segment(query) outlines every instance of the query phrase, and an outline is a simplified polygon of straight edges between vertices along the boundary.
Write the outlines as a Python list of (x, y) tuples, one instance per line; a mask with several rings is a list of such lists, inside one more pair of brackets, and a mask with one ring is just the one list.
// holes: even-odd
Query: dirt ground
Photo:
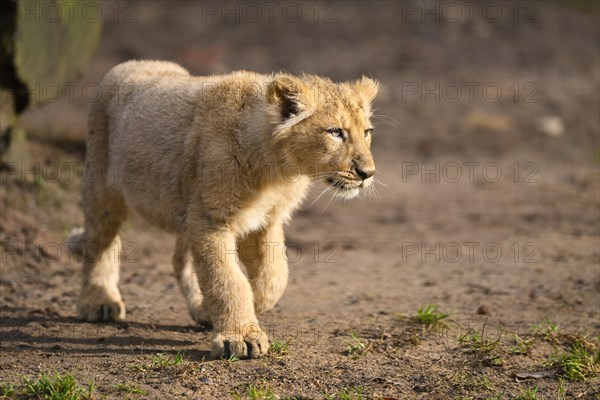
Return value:
[[(252, 10), (244, 2), (104, 2), (104, 33), (91, 66), (72, 94), (23, 116), (31, 146), (31, 161), (2, 167), (0, 237), (0, 395), (19, 397), (8, 388), (46, 373), (73, 374), (82, 387), (94, 380), (93, 398), (254, 398), (521, 399), (600, 398), (600, 230), (599, 13), (594, 2), (504, 2), (402, 3), (393, 1), (306, 3), (257, 2)], [(121, 235), (125, 244), (120, 287), (128, 309), (127, 323), (86, 324), (75, 320), (81, 266), (69, 257), (63, 243), (70, 229), (83, 223), (78, 194), (85, 150), (85, 117), (96, 83), (110, 66), (129, 59), (164, 59), (179, 62), (195, 74), (219, 73), (239, 69), (317, 73), (342, 81), (367, 74), (381, 81), (373, 149), (381, 184), (378, 198), (341, 203), (325, 197), (311, 204), (322, 188), (319, 184), (287, 229), (290, 280), (286, 293), (276, 308), (259, 318), (274, 344), (271, 355), (259, 360), (208, 360), (211, 332), (192, 324), (169, 264), (175, 240), (133, 215)], [(563, 361), (576, 347), (590, 355), (582, 378), (570, 376)], [(449, 316), (432, 325), (417, 311), (429, 303)]]

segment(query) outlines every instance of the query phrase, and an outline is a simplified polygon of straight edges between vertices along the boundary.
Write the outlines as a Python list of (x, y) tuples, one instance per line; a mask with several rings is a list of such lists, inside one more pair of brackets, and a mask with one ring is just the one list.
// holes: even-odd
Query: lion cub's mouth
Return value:
[(338, 196), (346, 199), (350, 199), (356, 197), (359, 193), (361, 188), (364, 188), (364, 181), (350, 180), (338, 177), (336, 178), (332, 177), (328, 177), (326, 180), (327, 184), (335, 189), (334, 193)]

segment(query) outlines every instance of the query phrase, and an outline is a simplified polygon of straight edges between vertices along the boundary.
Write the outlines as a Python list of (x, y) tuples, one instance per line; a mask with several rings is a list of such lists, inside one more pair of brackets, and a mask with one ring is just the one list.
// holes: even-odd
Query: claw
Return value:
[(224, 344), (224, 358), (228, 359), (229, 357), (230, 359), (232, 352), (231, 354), (230, 342), (228, 341), (226, 341), (222, 344)]
[(253, 346), (251, 342), (245, 341), (245, 344), (247, 348), (247, 355), (249, 359), (252, 359), (253, 357)]

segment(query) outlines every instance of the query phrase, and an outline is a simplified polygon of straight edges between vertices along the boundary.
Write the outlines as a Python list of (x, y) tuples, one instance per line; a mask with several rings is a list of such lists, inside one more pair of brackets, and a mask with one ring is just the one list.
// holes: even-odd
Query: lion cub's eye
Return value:
[(373, 130), (373, 128), (369, 128), (364, 131), (364, 136), (367, 137), (371, 134), (372, 134)]
[(343, 139), (343, 130), (340, 128), (331, 128), (326, 130), (326, 131), (334, 137)]

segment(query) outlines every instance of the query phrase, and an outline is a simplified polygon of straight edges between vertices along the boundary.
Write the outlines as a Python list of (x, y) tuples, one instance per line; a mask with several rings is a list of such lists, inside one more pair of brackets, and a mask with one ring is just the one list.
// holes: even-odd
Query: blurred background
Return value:
[[(543, 148), (562, 159), (580, 160), (579, 150), (597, 138), (597, 123), (598, 54), (597, 7), (594, 2), (576, 1), (542, 3), (524, 2), (478, 2), (468, 6), (445, 2), (328, 2), (300, 3), (156, 2), (112, 2), (99, 9), (81, 6), (72, 10), (74, 17), (84, 16), (82, 23), (96, 27), (102, 18), (103, 28), (96, 52), (82, 77), (69, 76), (64, 81), (78, 83), (59, 96), (49, 84), (28, 91), (51, 105), (28, 114), (22, 122), (31, 129), (83, 135), (87, 110), (94, 95), (95, 83), (113, 65), (131, 59), (165, 59), (180, 63), (194, 74), (226, 73), (240, 68), (268, 73), (273, 71), (308, 72), (328, 76), (335, 80), (349, 80), (366, 73), (382, 81), (382, 91), (377, 105), (380, 112), (398, 121), (403, 129), (382, 126), (384, 134), (374, 145), (390, 150), (417, 151), (426, 155), (471, 151), (496, 157), (509, 151)], [(547, 117), (569, 131), (562, 139), (548, 140)], [(55, 16), (53, 8), (39, 7), (42, 19)], [(81, 46), (76, 56), (87, 58), (90, 46)], [(26, 26), (32, 26), (34, 16), (25, 14)], [(32, 1), (22, 5), (36, 11)], [(58, 113), (62, 118), (48, 118)]]
[[(21, 114), (3, 119), (3, 132), (10, 123), (22, 149), (10, 150), (6, 139), (2, 171), (0, 238), (3, 248), (0, 316), (11, 325), (26, 331), (33, 315), (58, 326), (70, 325), (78, 288), (78, 264), (55, 255), (48, 243), (61, 243), (71, 228), (82, 224), (79, 202), (79, 178), (85, 152), (86, 116), (102, 75), (115, 64), (132, 59), (157, 59), (177, 62), (194, 74), (219, 74), (236, 70), (306, 72), (342, 81), (369, 75), (382, 84), (375, 106), (373, 151), (380, 181), (379, 198), (343, 204), (324, 198), (311, 205), (318, 188), (288, 228), (288, 245), (300, 256), (291, 263), (290, 286), (279, 306), (263, 318), (270, 323), (334, 323), (342, 336), (357, 328), (366, 338), (398, 329), (396, 315), (412, 315), (422, 304), (435, 304), (459, 318), (476, 315), (508, 330), (549, 318), (570, 330), (597, 332), (600, 327), (600, 222), (599, 181), (600, 39), (598, 2), (574, 1), (476, 1), (472, 2), (394, 1), (275, 2), (131, 1), (83, 2), (73, 9), (78, 28), (55, 15), (44, 1), (3, 2), (3, 22), (14, 9), (22, 22), (4, 28), (1, 88), (13, 91), (9, 105)], [(169, 268), (172, 240), (134, 216), (124, 229), (124, 240), (135, 245), (135, 265), (124, 265), (122, 289), (128, 305), (128, 319), (141, 324), (185, 326), (190, 324)], [(372, 374), (403, 377), (402, 386), (367, 381), (381, 393), (412, 393), (416, 383), (408, 377), (433, 368), (460, 368), (466, 360), (451, 352), (447, 366), (435, 365), (433, 353), (405, 367), (408, 375), (398, 371), (402, 349), (387, 363), (368, 364)], [(339, 352), (331, 343), (312, 345), (298, 339), (297, 357), (308, 357), (308, 374), (298, 378), (298, 385), (317, 379), (311, 390), (319, 394), (318, 371), (310, 366), (338, 362)], [(62, 343), (60, 335), (49, 336), (76, 357), (93, 343)], [(510, 395), (519, 391), (505, 372), (495, 376)], [(156, 338), (152, 326), (142, 325), (128, 328), (143, 338)], [(174, 329), (181, 340), (201, 340), (204, 336)], [(365, 369), (359, 368), (346, 379), (365, 383)], [(552, 394), (558, 381), (546, 381), (540, 387)], [(445, 383), (423, 382), (431, 394)], [(155, 342), (155, 351), (179, 344)], [(30, 33), (35, 36), (33, 48), (23, 43)], [(8, 352), (6, 363), (18, 365)], [(37, 341), (20, 338), (32, 347)], [(116, 341), (115, 349), (129, 345)], [(435, 352), (446, 351), (431, 344)]]

